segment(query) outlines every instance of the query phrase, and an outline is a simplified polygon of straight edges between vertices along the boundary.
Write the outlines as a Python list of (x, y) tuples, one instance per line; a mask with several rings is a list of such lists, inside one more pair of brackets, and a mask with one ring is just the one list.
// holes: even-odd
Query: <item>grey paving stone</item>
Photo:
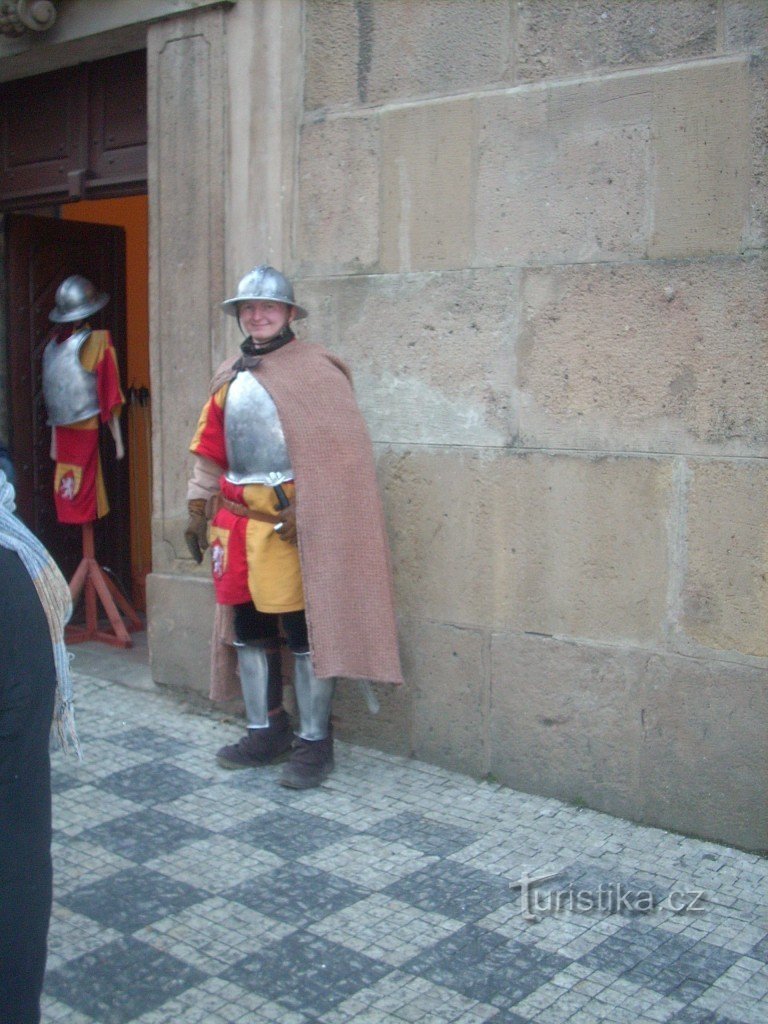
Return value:
[(317, 921), (369, 896), (368, 890), (323, 871), (300, 863), (261, 874), (254, 880), (240, 884), (221, 893), (223, 897), (242, 904), (279, 921), (298, 926)]
[(65, 793), (69, 790), (78, 788), (84, 783), (74, 772), (65, 770), (53, 764), (51, 772), (51, 788), (53, 794), (58, 795)]
[(767, 935), (753, 945), (750, 950), (750, 955), (756, 959), (768, 963), (768, 935)]
[(188, 743), (147, 727), (130, 728), (117, 736), (116, 741), (119, 745), (129, 750), (146, 755), (150, 754), (162, 759), (169, 759), (177, 755), (183, 754), (188, 748)]
[(402, 970), (455, 990), (479, 1002), (509, 1009), (551, 979), (570, 963), (566, 958), (526, 945), (509, 941), (493, 933), (469, 925), (402, 965)]
[(99, 781), (98, 786), (117, 796), (137, 802), (156, 804), (177, 799), (203, 787), (206, 783), (197, 776), (176, 767), (160, 762), (155, 761), (145, 764), (137, 765), (109, 775)]
[[(225, 772), (214, 763), (215, 748), (238, 737), (241, 727), (202, 713), (197, 717), (163, 692), (141, 692), (81, 675), (76, 680), (78, 720), (86, 754), (82, 764), (54, 753), (54, 902), (44, 1024), (551, 1024), (761, 1024), (768, 1019), (768, 932), (765, 915), (768, 860), (733, 849), (652, 829), (457, 775), (439, 767), (339, 743), (338, 769), (321, 789), (302, 793), (278, 786), (279, 766), (251, 772)], [(514, 885), (523, 875), (558, 871), (541, 894), (613, 887), (613, 902), (586, 912), (555, 903), (532, 922)], [(661, 897), (693, 887), (707, 892), (701, 913), (670, 913)], [(616, 901), (617, 888), (651, 891), (653, 907), (636, 912)]]
[(623, 977), (662, 994), (674, 996), (684, 1002), (691, 1002), (727, 971), (739, 958), (737, 954), (706, 942), (697, 942), (673, 935), (662, 935), (658, 929), (643, 931), (630, 925), (606, 940), (581, 959), (581, 963), (598, 968), (620, 970)]
[(442, 861), (393, 883), (384, 891), (401, 901), (430, 912), (435, 912), (467, 922), (475, 921), (510, 901), (512, 894), (508, 883), (504, 880), (480, 871), (449, 861)]
[(45, 984), (47, 994), (101, 1024), (125, 1024), (203, 980), (205, 976), (194, 968), (130, 937), (124, 937), (68, 963), (59, 969), (48, 973)]
[(478, 831), (440, 823), (413, 812), (405, 812), (371, 826), (367, 831), (371, 834), (383, 839), (396, 840), (414, 847), (425, 854), (446, 857), (476, 842), (479, 837)]
[(211, 834), (207, 829), (162, 813), (151, 807), (125, 816), (110, 820), (85, 831), (80, 835), (83, 841), (99, 845), (113, 853), (137, 863), (143, 863), (163, 853), (170, 853), (196, 840), (204, 839)]
[(118, 873), (100, 881), (82, 887), (61, 899), (63, 905), (108, 927), (128, 933), (204, 900), (208, 894), (200, 891), (192, 886), (172, 879), (163, 874), (136, 867)]
[(360, 990), (354, 995), (344, 1000), (333, 1009), (322, 1015), (322, 1024), (359, 1024), (366, 1021), (378, 1024), (402, 1024), (407, 1021), (422, 1024), (482, 1024), (487, 1021), (510, 1024), (518, 1024), (519, 1019), (494, 1007), (469, 999), (452, 989), (437, 985), (424, 978), (417, 978), (398, 971), (393, 971), (371, 986)]
[(687, 1007), (679, 1012), (671, 1018), (669, 1024), (738, 1024), (734, 1019), (722, 1016), (708, 1011)]
[(259, 816), (254, 822), (240, 823), (225, 831), (226, 836), (276, 854), (287, 860), (293, 860), (329, 845), (355, 833), (346, 826), (293, 807), (285, 807)]
[(227, 970), (223, 976), (241, 986), (275, 1001), (289, 1009), (312, 1016), (320, 1016), (361, 989), (372, 985), (390, 971), (389, 967), (322, 938), (304, 933), (295, 933), (266, 950), (257, 959), (245, 961)]

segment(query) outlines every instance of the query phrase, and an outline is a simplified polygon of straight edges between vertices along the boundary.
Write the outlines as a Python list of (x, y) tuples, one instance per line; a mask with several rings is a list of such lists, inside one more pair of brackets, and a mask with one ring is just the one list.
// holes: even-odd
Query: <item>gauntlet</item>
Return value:
[(206, 512), (206, 499), (198, 498), (188, 500), (188, 512), (189, 516), (184, 535), (189, 551), (198, 565), (202, 562), (204, 552), (208, 547), (208, 526)]

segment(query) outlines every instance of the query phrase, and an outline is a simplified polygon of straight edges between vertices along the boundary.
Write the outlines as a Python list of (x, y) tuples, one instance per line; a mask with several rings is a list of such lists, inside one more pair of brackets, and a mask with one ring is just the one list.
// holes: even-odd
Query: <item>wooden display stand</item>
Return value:
[[(66, 626), (65, 640), (69, 645), (94, 640), (125, 648), (131, 647), (133, 643), (129, 633), (143, 629), (143, 625), (136, 611), (115, 585), (102, 570), (95, 558), (93, 522), (82, 523), (83, 547), (83, 557), (69, 584), (73, 606), (85, 586), (85, 626)], [(101, 602), (112, 628), (111, 632), (100, 630), (97, 599)], [(123, 621), (118, 606), (128, 622)]]

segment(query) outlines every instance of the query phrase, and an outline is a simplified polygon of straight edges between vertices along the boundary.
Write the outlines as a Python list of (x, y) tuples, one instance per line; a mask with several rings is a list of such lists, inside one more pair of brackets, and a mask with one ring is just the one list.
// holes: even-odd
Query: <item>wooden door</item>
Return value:
[[(53, 496), (54, 464), (50, 458), (50, 434), (43, 397), (41, 374), (42, 355), (51, 325), (48, 315), (55, 305), (55, 293), (60, 283), (71, 274), (81, 274), (112, 297), (106, 307), (90, 318), (92, 327), (111, 330), (122, 374), (126, 363), (125, 298), (125, 240), (123, 228), (17, 214), (7, 214), (5, 243), (7, 284), (8, 362), (12, 447), (16, 474), (17, 512), (51, 552), (68, 580), (82, 557), (81, 527), (57, 522)], [(96, 554), (100, 564), (110, 570), (126, 594), (130, 594), (130, 535), (128, 457), (117, 462), (111, 434), (102, 428), (100, 442), (102, 463), (111, 512), (95, 524)], [(123, 424), (123, 433), (127, 448), (127, 432)]]

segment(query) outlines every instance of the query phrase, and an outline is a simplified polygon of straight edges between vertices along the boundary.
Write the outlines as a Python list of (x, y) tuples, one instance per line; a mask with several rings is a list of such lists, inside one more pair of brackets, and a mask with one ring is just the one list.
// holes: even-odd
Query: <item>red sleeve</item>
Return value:
[(111, 341), (108, 335), (107, 342), (96, 366), (95, 370), (97, 374), (97, 391), (100, 409), (101, 423), (107, 422), (115, 411), (119, 411), (125, 400), (120, 385), (116, 353)]
[(190, 445), (190, 451), (194, 454), (209, 458), (224, 469), (227, 469), (227, 462), (224, 423), (224, 404), (228, 387), (227, 384), (208, 400), (201, 413), (195, 435)]

